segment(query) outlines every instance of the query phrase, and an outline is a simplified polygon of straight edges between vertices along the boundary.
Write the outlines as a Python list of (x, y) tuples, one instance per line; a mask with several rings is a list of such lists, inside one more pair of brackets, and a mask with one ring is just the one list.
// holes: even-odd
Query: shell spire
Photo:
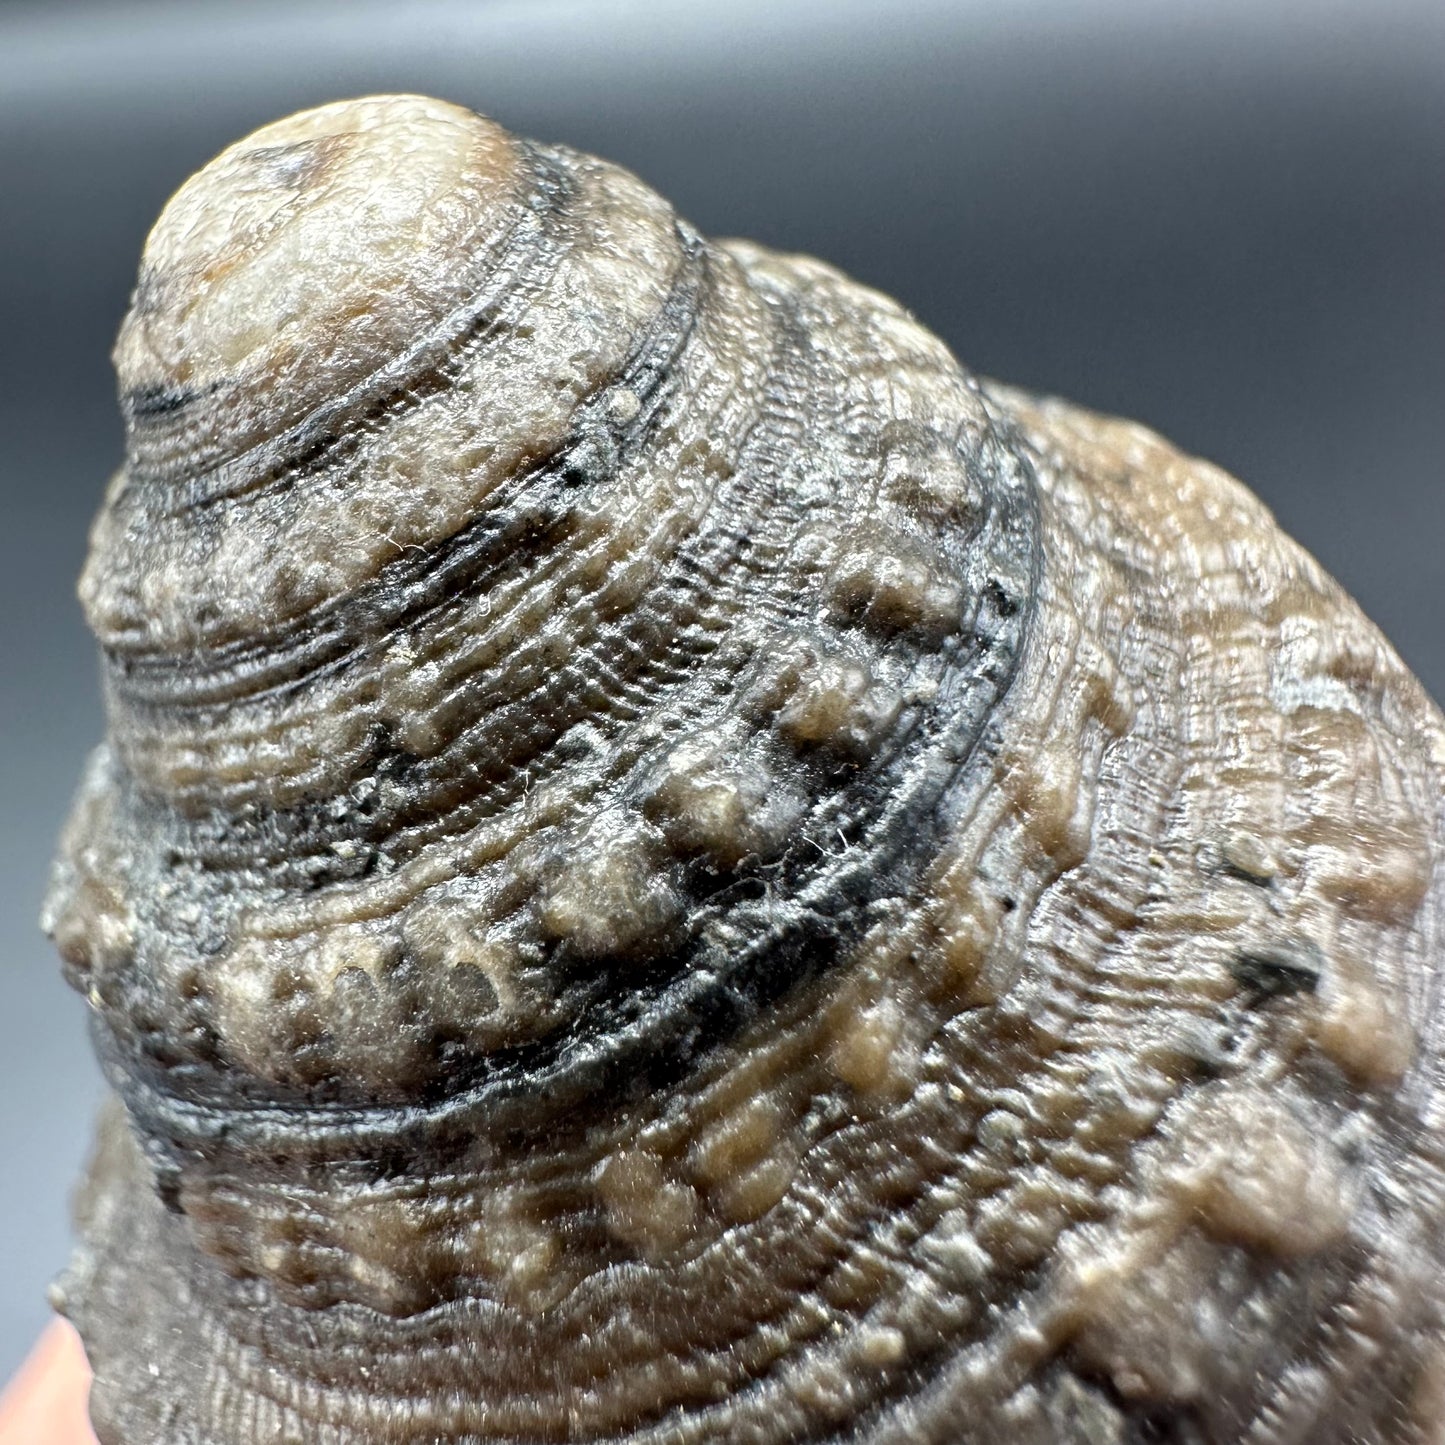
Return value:
[(183, 185), (152, 232), (115, 353), (128, 447), (95, 528), (81, 596), (104, 655), (108, 727), (67, 829), (46, 914), (114, 1092), (80, 1208), (84, 1245), (60, 1289), (97, 1369), (92, 1409), (104, 1445), (536, 1441), (1201, 1441), (1345, 1439), (1406, 1445), (1445, 1391), (1438, 1150), (1441, 719), (1375, 631), (1237, 483), (1138, 429), (978, 381), (896, 304), (815, 261), (702, 238), (630, 173), (424, 97), (384, 96), (321, 107), (257, 131)]

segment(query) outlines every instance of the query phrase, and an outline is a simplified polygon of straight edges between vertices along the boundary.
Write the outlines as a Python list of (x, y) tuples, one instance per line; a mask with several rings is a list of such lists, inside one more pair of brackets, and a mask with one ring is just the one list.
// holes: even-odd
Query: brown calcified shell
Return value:
[(630, 174), (423, 98), (386, 97), (321, 108), (263, 129), (186, 183), (153, 231), (116, 353), (129, 450), (97, 525), (81, 594), (105, 655), (109, 725), (65, 839), (47, 915), (115, 1092), (80, 1208), (83, 1243), (60, 1291), (97, 1369), (92, 1413), (107, 1445), (459, 1442), (1425, 1442), (1442, 1420), (1441, 719), (1371, 625), (1240, 485), (1139, 428), (979, 381), (895, 304), (814, 261), (700, 238)]

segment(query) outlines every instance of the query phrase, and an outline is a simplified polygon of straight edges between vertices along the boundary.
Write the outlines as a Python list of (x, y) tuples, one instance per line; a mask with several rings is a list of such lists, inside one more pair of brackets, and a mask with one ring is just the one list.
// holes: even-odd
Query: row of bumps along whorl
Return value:
[(630, 174), (431, 100), (388, 96), (308, 111), (240, 141), (180, 189), (151, 235), (116, 352), (128, 451), (96, 526), (81, 596), (104, 651), (108, 735), (83, 784), (46, 913), (115, 1093), (80, 1205), (82, 1244), (59, 1292), (91, 1351), (100, 1437), (130, 1445), (531, 1441), (1421, 1441), (1445, 1391), (1439, 1293), (1439, 717), (1367, 622), (1238, 485), (1137, 429), (979, 383), (897, 305), (814, 261), (701, 238)]

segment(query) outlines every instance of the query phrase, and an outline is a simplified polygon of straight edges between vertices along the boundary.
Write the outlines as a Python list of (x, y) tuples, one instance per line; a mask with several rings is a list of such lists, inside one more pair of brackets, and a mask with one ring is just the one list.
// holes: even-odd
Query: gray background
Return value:
[(771, 3), (445, 3), (57, 5), (0, 8), (0, 868), (0, 1379), (7, 1375), (44, 1319), (43, 1285), (66, 1255), (65, 1193), (81, 1157), (97, 1084), (85, 1047), (82, 1003), (65, 992), (34, 924), (50, 849), (84, 752), (99, 736), (94, 664), (72, 594), (87, 521), (120, 445), (107, 358), (145, 230), (170, 191), (218, 148), (258, 124), (303, 105), (374, 90), (421, 89), (486, 110), (517, 130), (591, 149), (633, 167), (703, 228), (821, 254), (903, 299), (976, 369), (1140, 418), (1247, 479), (1361, 600), (1438, 697), (1445, 693), (1445, 489), (1445, 6), (1439, 4), (1003, 0)]

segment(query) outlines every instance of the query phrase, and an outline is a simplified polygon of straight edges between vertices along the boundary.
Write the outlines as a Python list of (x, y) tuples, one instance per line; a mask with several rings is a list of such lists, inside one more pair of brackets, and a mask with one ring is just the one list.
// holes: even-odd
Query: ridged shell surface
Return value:
[(1142, 429), (976, 379), (898, 305), (816, 261), (700, 237), (631, 174), (428, 99), (387, 96), (324, 107), (269, 126), (225, 152), (177, 192), (152, 233), (116, 351), (128, 451), (96, 524), (81, 597), (103, 650), (108, 736), (86, 772), (46, 912), (114, 1092), (79, 1206), (81, 1245), (57, 1292), (97, 1371), (91, 1411), (104, 1445), (533, 1445), (561, 1441), (1405, 1445), (1445, 1439), (1441, 1003), (1442, 719), (1373, 628), (1243, 487)]

